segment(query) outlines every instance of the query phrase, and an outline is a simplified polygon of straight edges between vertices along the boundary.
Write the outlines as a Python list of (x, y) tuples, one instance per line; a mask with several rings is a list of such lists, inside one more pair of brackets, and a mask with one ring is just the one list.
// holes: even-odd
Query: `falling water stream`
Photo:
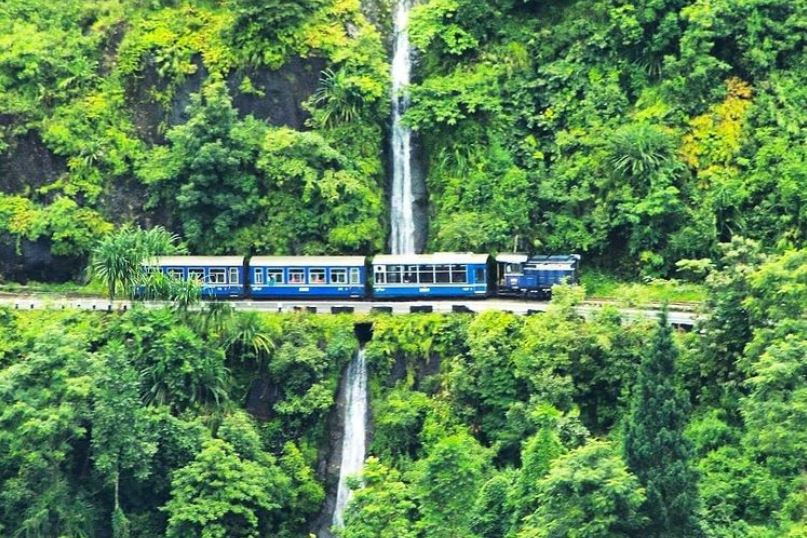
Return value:
[[(393, 254), (416, 253), (412, 155), (412, 131), (401, 122), (410, 102), (407, 90), (411, 77), (411, 48), (408, 35), (409, 14), (413, 0), (398, 0), (394, 17), (394, 41), (391, 73), (392, 79), (392, 130), (391, 139), (392, 161), (391, 226), (390, 248)], [(341, 528), (344, 523), (344, 511), (351, 494), (347, 481), (348, 477), (359, 473), (363, 468), (365, 453), (367, 409), (367, 369), (364, 350), (360, 349), (346, 371), (345, 390), (345, 407), (338, 487), (332, 522), (333, 528)]]
[(390, 245), (392, 254), (406, 254), (415, 252), (415, 231), (412, 156), (412, 132), (401, 120), (410, 103), (407, 89), (411, 76), (411, 49), (408, 33), (409, 14), (412, 0), (398, 0), (394, 17), (394, 42), (391, 74), (392, 78), (392, 127), (391, 140), (392, 162), (391, 225), (391, 236)]
[(344, 511), (351, 494), (347, 481), (349, 476), (357, 474), (362, 470), (365, 454), (367, 408), (367, 370), (364, 350), (360, 349), (354, 359), (347, 368), (345, 386), (345, 407), (341, 459), (336, 500), (332, 523), (334, 528), (341, 528), (343, 524)]

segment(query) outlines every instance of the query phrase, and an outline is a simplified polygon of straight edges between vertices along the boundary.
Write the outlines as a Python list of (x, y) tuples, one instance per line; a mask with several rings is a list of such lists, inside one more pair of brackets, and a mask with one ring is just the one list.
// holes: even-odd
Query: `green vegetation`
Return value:
[(738, 233), (762, 241), (768, 250), (804, 246), (805, 223), (805, 102), (802, 22), (807, 14), (805, 2), (701, 1), (666, 0), (545, 2), (501, 0), (428, 0), (413, 10), (412, 40), (419, 50), (420, 81), (410, 89), (414, 104), (406, 119), (421, 135), (429, 157), (429, 190), (433, 208), (430, 247), (506, 250), (517, 233), (529, 246), (550, 252), (573, 251), (627, 276), (670, 277), (679, 259), (716, 258), (718, 244)]
[[(327, 439), (327, 410), (333, 403), (340, 372), (356, 348), (350, 318), (310, 318), (294, 316), (243, 317), (222, 309), (191, 315), (169, 310), (135, 309), (125, 314), (98, 315), (75, 312), (0, 312), (0, 412), (2, 456), (0, 460), (0, 534), (11, 536), (199, 536), (202, 528), (211, 536), (301, 536), (306, 521), (316, 514), (323, 499), (322, 485), (313, 478), (318, 447)], [(272, 353), (244, 350), (241, 342), (263, 342)], [(277, 388), (276, 379), (286, 379), (281, 391), (266, 399), (262, 395)]]
[(650, 278), (642, 282), (624, 281), (615, 278), (608, 273), (598, 270), (584, 268), (581, 277), (581, 285), (585, 288), (587, 298), (593, 300), (601, 299), (612, 300), (628, 305), (651, 304), (700, 303), (706, 299), (706, 290), (703, 284), (675, 279)]
[[(405, 120), (417, 133), (429, 194), (428, 250), (506, 251), (516, 242), (526, 249), (583, 254), (585, 288), (559, 287), (548, 313), (521, 318), (510, 314), (373, 316), (374, 337), (365, 348), (370, 371), (372, 438), (339, 538), (559, 538), (563, 537), (794, 538), (807, 536), (807, 198), (805, 0), (422, 0), (412, 10), (410, 34), (418, 57)], [(0, 535), (14, 537), (299, 537), (312, 533), (336, 478), (328, 474), (339, 380), (357, 348), (353, 316), (239, 314), (222, 302), (196, 309), (200, 288), (139, 272), (141, 258), (166, 253), (368, 254), (383, 250), (386, 235), (385, 138), (389, 113), (389, 2), (380, 0), (4, 0), (0, 5), (0, 246), (10, 274), (33, 277), (10, 266), (40, 260), (53, 271), (65, 264), (94, 271), (89, 285), (3, 285), (5, 290), (35, 290), (171, 297), (176, 307), (109, 312), (0, 310)], [(694, 332), (677, 334), (661, 323), (627, 323), (612, 306), (585, 320), (573, 308), (587, 294), (629, 304), (702, 301), (704, 317)]]
[(752, 240), (738, 240), (723, 247), (724, 255), (707, 278), (709, 314), (696, 332), (675, 334), (664, 322), (626, 323), (612, 307), (588, 321), (573, 313), (582, 291), (560, 287), (549, 312), (525, 318), (495, 311), (479, 315), (333, 316), (239, 313), (221, 302), (199, 310), (134, 308), (126, 313), (0, 310), (0, 534), (12, 536), (307, 536), (336, 477), (323, 474), (330, 447), (339, 378), (358, 348), (353, 323), (372, 320), (375, 335), (365, 348), (370, 371), (372, 434), (367, 461), (346, 514), (341, 537), (480, 538), (700, 536), (714, 538), (802, 536), (807, 526), (803, 478), (807, 441), (804, 415), (807, 283), (807, 253), (803, 250), (767, 257)]
[[(772, 253), (805, 245), (805, 184), (803, 26), (807, 11), (803, 1), (609, 0), (558, 2), (498, 0), (427, 0), (413, 8), (410, 33), (418, 58), (407, 121), (417, 132), (428, 172), (430, 250), (507, 251), (517, 239), (523, 249), (583, 253), (587, 271), (652, 282), (649, 289), (618, 286), (590, 276), (590, 294), (624, 297), (628, 303), (699, 300), (701, 273), (675, 269), (681, 260), (716, 261), (720, 245), (738, 234), (756, 240)], [(7, 0), (0, 13), (0, 170), (7, 172), (0, 197), (0, 240), (21, 252), (25, 242), (43, 241), (54, 255), (76, 256), (79, 265), (103, 236), (122, 223), (161, 224), (184, 237), (192, 253), (369, 253), (383, 251), (386, 236), (384, 150), (389, 110), (388, 54), (389, 2), (380, 0), (211, 1), (71, 0), (53, 5), (43, 0)], [(25, 160), (30, 151), (48, 158), (37, 164)]]
[[(38, 152), (53, 154), (54, 170), (24, 169), (23, 189), (14, 186), (0, 196), (0, 234), (19, 251), (22, 241), (46, 240), (55, 255), (88, 256), (96, 243), (117, 225), (129, 222), (160, 223), (185, 237), (192, 252), (237, 252), (312, 253), (381, 251), (384, 239), (381, 149), (387, 107), (387, 65), (380, 35), (359, 12), (358, 0), (309, 1), (272, 3), (235, 0), (216, 2), (69, 1), (56, 7), (42, 1), (10, 0), (0, 12), (0, 166), (15, 171), (26, 158), (15, 144), (32, 136)], [(287, 81), (280, 106), (274, 103), (277, 81)], [(238, 99), (249, 103), (239, 110), (233, 103)]]
[(149, 258), (161, 255), (185, 253), (184, 249), (176, 244), (179, 238), (160, 227), (144, 230), (124, 226), (118, 231), (103, 238), (93, 250), (92, 269), (94, 277), (106, 284), (110, 301), (114, 301), (117, 292), (120, 288), (124, 295), (131, 298), (134, 294), (136, 286), (144, 281), (144, 270), (141, 264)]

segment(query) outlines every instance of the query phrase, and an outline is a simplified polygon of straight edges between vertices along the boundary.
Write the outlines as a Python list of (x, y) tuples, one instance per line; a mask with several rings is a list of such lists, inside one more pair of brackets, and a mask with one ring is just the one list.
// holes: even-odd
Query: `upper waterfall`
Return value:
[(412, 134), (410, 129), (403, 124), (402, 117), (410, 103), (407, 88), (411, 79), (411, 49), (408, 33), (409, 14), (412, 0), (398, 0), (394, 20), (394, 43), (391, 73), (392, 77), (392, 133), (391, 137), (392, 169), (391, 220), (391, 252), (395, 254), (414, 253), (416, 231), (414, 213), (412, 150)]

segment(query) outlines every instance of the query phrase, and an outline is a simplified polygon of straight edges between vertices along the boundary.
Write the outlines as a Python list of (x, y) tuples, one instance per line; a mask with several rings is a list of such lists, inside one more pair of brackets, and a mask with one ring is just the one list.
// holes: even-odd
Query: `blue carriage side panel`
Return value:
[(147, 268), (158, 268), (165, 275), (179, 280), (186, 281), (193, 279), (201, 282), (201, 295), (203, 299), (213, 299), (240, 298), (244, 296), (245, 288), (243, 268), (243, 258), (231, 256), (166, 256), (147, 261), (143, 265)]
[(364, 265), (366, 259), (356, 256), (320, 256), (280, 257), (263, 256), (252, 258), (249, 265), (251, 296), (255, 298), (299, 299), (318, 298), (331, 298), (354, 299), (363, 298), (365, 294), (366, 272)]
[(463, 253), (437, 253), (418, 255), (378, 255), (373, 260), (374, 275), (373, 288), (373, 297), (379, 299), (445, 298), (462, 297), (485, 297), (488, 292), (487, 255)]

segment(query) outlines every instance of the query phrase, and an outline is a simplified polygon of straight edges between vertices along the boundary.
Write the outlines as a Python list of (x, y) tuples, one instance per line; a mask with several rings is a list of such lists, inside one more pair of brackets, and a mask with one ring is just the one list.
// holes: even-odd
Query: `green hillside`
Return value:
[(506, 313), (349, 316), (237, 313), (218, 303), (201, 312), (137, 307), (126, 313), (0, 310), (0, 536), (44, 537), (305, 537), (322, 526), (323, 505), (337, 483), (332, 462), (338, 430), (338, 380), (358, 346), (353, 323), (374, 323), (374, 336), (365, 346), (369, 372), (371, 439), (362, 478), (347, 509), (342, 538), (477, 538), (610, 537), (798, 538), (807, 530), (806, 456), (807, 256), (804, 251), (764, 260), (753, 243), (735, 242), (709, 280), (708, 317), (694, 332), (676, 334), (651, 322), (628, 323), (612, 307), (585, 321), (571, 309), (581, 294), (573, 288), (558, 291), (550, 312), (525, 318)]
[[(139, 304), (107, 310), (0, 308), (0, 538), (806, 538), (807, 517), (807, 0), (421, 0), (412, 6), (409, 35), (415, 51), (406, 122), (415, 132), (416, 167), (425, 171), (427, 250), (575, 252), (583, 256), (582, 286), (557, 286), (545, 313), (313, 315), (240, 312), (224, 301), (199, 304), (200, 285), (142, 271), (140, 260), (159, 254), (369, 254), (387, 251), (389, 229), (392, 0), (0, 0), (0, 282), (3, 291), (47, 290), (171, 297), (171, 307)], [(332, 529), (352, 383), (364, 379), (369, 407), (364, 468), (352, 478), (342, 528)], [(583, 319), (575, 308), (587, 294), (628, 304), (697, 301), (698, 323), (687, 332), (661, 320), (636, 322), (612, 304)], [(96, 278), (84, 287), (92, 251)]]
[[(429, 189), (429, 249), (504, 251), (519, 241), (522, 248), (582, 253), (588, 262), (630, 276), (672, 276), (677, 260), (715, 257), (717, 244), (738, 234), (759, 240), (771, 251), (805, 244), (805, 3), (801, 1), (599, 1), (431, 0), (414, 8), (410, 34), (417, 51), (412, 106), (405, 119), (417, 131)], [(116, 0), (6, 0), (0, 8), (0, 216), (6, 278), (52, 280), (76, 275), (94, 241), (120, 223), (164, 224), (183, 236), (193, 252), (366, 253), (384, 250), (386, 233), (386, 134), (389, 111), (389, 6), (383, 0), (222, 1)], [(48, 275), (36, 261), (59, 255), (63, 270)]]

